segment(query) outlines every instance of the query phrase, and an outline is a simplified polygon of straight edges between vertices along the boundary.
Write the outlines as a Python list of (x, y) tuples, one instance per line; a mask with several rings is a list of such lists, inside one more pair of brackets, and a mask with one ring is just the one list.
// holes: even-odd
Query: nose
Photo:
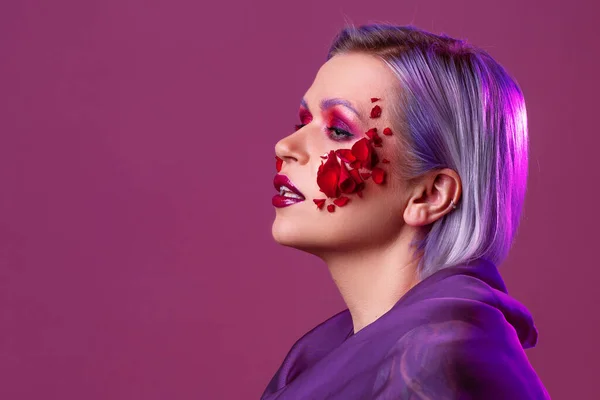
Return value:
[(302, 165), (306, 164), (309, 160), (310, 156), (307, 150), (306, 139), (306, 130), (302, 128), (278, 141), (275, 146), (275, 154), (284, 161), (284, 164), (294, 161), (298, 162)]

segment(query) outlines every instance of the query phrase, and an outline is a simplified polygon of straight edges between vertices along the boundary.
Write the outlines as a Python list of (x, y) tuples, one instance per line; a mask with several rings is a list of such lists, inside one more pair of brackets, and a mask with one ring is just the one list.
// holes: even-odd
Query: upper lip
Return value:
[(300, 192), (298, 188), (296, 188), (286, 175), (280, 174), (276, 174), (274, 180), (274, 186), (275, 188), (279, 193), (281, 186), (285, 186), (298, 195), (304, 198), (304, 195)]

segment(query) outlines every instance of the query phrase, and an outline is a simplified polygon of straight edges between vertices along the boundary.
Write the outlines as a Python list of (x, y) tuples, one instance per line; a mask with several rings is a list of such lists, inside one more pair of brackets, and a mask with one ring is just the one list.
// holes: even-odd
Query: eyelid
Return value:
[[(331, 123), (332, 125), (336, 120), (339, 124), (343, 125), (343, 129), (350, 133), (359, 132), (360, 130), (358, 126), (350, 121), (346, 123), (346, 119), (349, 118), (346, 113), (345, 113), (340, 110), (335, 108), (337, 106), (333, 106), (323, 112), (327, 115), (330, 115)], [(300, 109), (299, 116), (301, 121), (306, 117), (310, 117), (310, 121), (312, 121), (312, 115), (308, 109), (300, 105)]]

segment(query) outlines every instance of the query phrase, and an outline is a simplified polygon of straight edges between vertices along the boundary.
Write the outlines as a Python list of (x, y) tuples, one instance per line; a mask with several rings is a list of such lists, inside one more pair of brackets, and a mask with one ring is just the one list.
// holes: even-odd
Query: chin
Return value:
[(272, 228), (272, 235), (274, 240), (278, 243), (282, 245), (289, 246), (293, 246), (294, 242), (298, 241), (300, 233), (298, 230), (298, 226), (290, 221), (285, 221), (284, 219), (276, 217), (273, 223)]

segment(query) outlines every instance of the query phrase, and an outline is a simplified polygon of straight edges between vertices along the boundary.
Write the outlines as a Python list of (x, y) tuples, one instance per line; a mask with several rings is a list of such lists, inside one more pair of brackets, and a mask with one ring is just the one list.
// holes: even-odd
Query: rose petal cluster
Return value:
[[(377, 128), (374, 127), (365, 132), (366, 137), (355, 142), (351, 149), (344, 149), (332, 150), (326, 155), (321, 157), (326, 162), (322, 161), (317, 173), (317, 182), (320, 189), (328, 198), (334, 198), (333, 203), (326, 206), (328, 212), (335, 212), (335, 206), (341, 207), (349, 203), (350, 198), (343, 195), (356, 193), (361, 199), (366, 180), (370, 178), (377, 184), (385, 183), (386, 171), (377, 166), (380, 161), (374, 148), (382, 147), (383, 141), (378, 134)], [(378, 104), (371, 109), (370, 118), (380, 118), (382, 110)], [(319, 209), (323, 209), (326, 199), (312, 199)], [(393, 134), (390, 128), (386, 127), (383, 131), (384, 135), (389, 136)], [(376, 102), (381, 99), (372, 97), (370, 102)], [(386, 164), (390, 161), (384, 158), (381, 162)], [(361, 168), (370, 172), (360, 172)]]
[[(356, 194), (361, 199), (366, 180), (371, 179), (377, 184), (384, 184), (386, 180), (386, 171), (377, 166), (380, 162), (388, 165), (389, 161), (384, 158), (380, 161), (374, 147), (382, 147), (383, 141), (378, 134), (378, 129), (374, 127), (365, 132), (366, 137), (364, 137), (354, 143), (351, 149), (342, 149), (332, 150), (320, 157), (326, 162), (321, 161), (317, 174), (317, 183), (321, 192), (328, 198), (334, 199), (332, 204), (328, 204), (326, 208), (330, 213), (335, 211), (335, 206), (342, 207), (350, 202), (350, 198), (345, 195)], [(376, 104), (370, 111), (370, 118), (379, 118), (383, 109)], [(323, 209), (326, 203), (326, 199), (312, 199), (318, 209)], [(276, 156), (276, 168), (279, 173), (283, 163), (282, 159)], [(387, 127), (383, 129), (383, 135), (390, 136), (394, 133)], [(372, 103), (377, 102), (380, 98), (370, 98)], [(297, 125), (296, 130), (301, 126)]]

